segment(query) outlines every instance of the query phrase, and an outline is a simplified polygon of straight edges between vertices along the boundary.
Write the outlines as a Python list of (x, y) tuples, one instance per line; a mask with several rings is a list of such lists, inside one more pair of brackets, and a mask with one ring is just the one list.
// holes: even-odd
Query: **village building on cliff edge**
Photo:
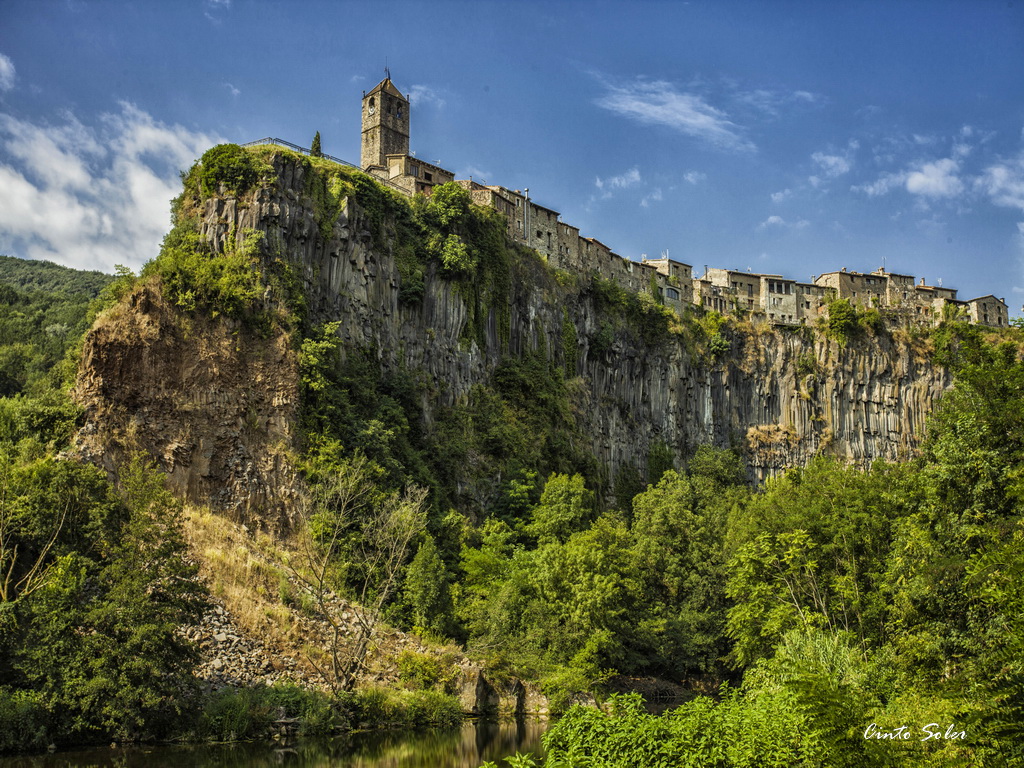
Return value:
[(988, 295), (966, 301), (958, 300), (956, 289), (927, 285), (909, 275), (891, 273), (882, 268), (870, 273), (841, 270), (814, 276), (809, 284), (779, 275), (705, 267), (704, 276), (693, 277), (692, 266), (666, 257), (636, 261), (619, 256), (598, 239), (581, 236), (579, 228), (561, 221), (559, 212), (530, 200), (529, 192), (482, 184), (472, 180), (456, 180), (453, 172), (415, 157), (410, 151), (411, 100), (394, 85), (389, 76), (362, 97), (361, 169), (407, 195), (430, 195), (435, 186), (453, 181), (467, 190), (473, 203), (498, 210), (508, 221), (508, 234), (513, 240), (539, 252), (553, 267), (576, 273), (595, 272), (631, 291), (653, 293), (666, 305), (678, 311), (691, 304), (724, 313), (738, 311), (776, 324), (800, 325), (826, 315), (829, 301), (843, 298), (862, 308), (875, 308), (915, 324), (936, 325), (951, 312), (975, 324), (1005, 328), (1010, 320), (1004, 299)]

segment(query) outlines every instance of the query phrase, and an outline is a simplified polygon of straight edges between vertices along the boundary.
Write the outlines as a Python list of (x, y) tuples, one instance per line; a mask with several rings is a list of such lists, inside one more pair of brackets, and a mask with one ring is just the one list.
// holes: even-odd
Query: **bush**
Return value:
[(846, 299), (833, 300), (828, 305), (827, 335), (840, 343), (844, 344), (857, 333), (859, 328), (856, 308)]
[(237, 741), (261, 737), (276, 720), (283, 718), (298, 718), (301, 735), (329, 735), (345, 722), (337, 710), (335, 701), (321, 691), (305, 689), (295, 683), (280, 682), (270, 686), (261, 686), (245, 689), (223, 689), (210, 695), (206, 701), (200, 719), (198, 732), (201, 738), (216, 741)]
[(352, 712), (354, 722), (379, 725), (385, 724), (412, 727), (438, 726), (447, 727), (458, 724), (463, 719), (462, 710), (457, 697), (436, 691), (398, 691), (381, 688), (369, 688), (351, 694), (347, 703)]
[(198, 233), (175, 228), (165, 237), (160, 256), (143, 268), (143, 276), (154, 274), (159, 276), (169, 299), (188, 312), (207, 307), (214, 317), (223, 314), (232, 317), (239, 317), (253, 310), (254, 306), (263, 296), (267, 286), (259, 269), (259, 247), (263, 237), (263, 232), (247, 230), (238, 238), (230, 237), (223, 254), (213, 254)]
[(271, 721), (269, 709), (261, 705), (258, 695), (251, 689), (223, 689), (211, 695), (205, 706), (200, 719), (199, 736), (214, 741), (233, 741), (251, 738), (267, 728)]
[(48, 730), (49, 715), (40, 692), (0, 688), (0, 752), (23, 751), (44, 748), (50, 741)]
[(222, 183), (229, 194), (240, 196), (252, 188), (269, 168), (244, 149), (236, 144), (220, 144), (208, 150), (201, 159), (200, 183), (202, 192), (206, 195), (214, 195), (220, 193)]

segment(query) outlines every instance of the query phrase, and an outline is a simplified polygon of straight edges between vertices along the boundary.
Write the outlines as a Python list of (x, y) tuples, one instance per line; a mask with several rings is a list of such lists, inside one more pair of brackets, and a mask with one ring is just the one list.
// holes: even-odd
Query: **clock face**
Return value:
[(369, 114), (372, 115), (375, 113), (375, 106), (371, 104), (368, 109)]

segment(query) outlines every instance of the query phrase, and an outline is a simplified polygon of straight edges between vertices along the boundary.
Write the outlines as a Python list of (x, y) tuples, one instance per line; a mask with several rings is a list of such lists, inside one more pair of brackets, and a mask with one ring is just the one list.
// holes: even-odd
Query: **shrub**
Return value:
[(255, 185), (269, 168), (244, 149), (236, 144), (220, 144), (208, 150), (201, 159), (200, 188), (205, 195), (219, 194), (222, 183), (230, 195), (241, 196)]
[(267, 285), (259, 268), (258, 252), (263, 236), (262, 232), (246, 230), (240, 238), (230, 237), (223, 254), (212, 253), (199, 234), (192, 231), (182, 231), (176, 228), (165, 238), (160, 256), (143, 268), (143, 276), (158, 274), (169, 299), (187, 311), (194, 311), (199, 308), (209, 308), (214, 317), (222, 314), (237, 318), (252, 309), (254, 304), (263, 297)]
[(458, 724), (462, 719), (462, 709), (456, 697), (437, 691), (398, 691), (380, 688), (370, 688), (353, 693), (348, 702), (356, 721), (371, 724), (386, 724), (416, 727), (436, 726), (447, 727)]
[(216, 741), (237, 741), (260, 737), (278, 718), (298, 718), (301, 735), (326, 735), (334, 732), (344, 721), (337, 709), (335, 701), (321, 691), (307, 689), (290, 682), (280, 682), (270, 686), (236, 689), (223, 689), (212, 694), (206, 700), (199, 722), (199, 735), (203, 738)]
[(49, 743), (48, 726), (49, 718), (41, 692), (0, 688), (0, 753), (12, 751), (24, 751), (43, 748)]
[(840, 343), (844, 344), (857, 333), (859, 327), (856, 308), (846, 299), (838, 299), (828, 303), (827, 335)]

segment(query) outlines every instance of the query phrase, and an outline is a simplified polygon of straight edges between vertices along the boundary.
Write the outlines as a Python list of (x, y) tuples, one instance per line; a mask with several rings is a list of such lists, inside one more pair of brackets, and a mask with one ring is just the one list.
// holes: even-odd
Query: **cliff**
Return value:
[[(402, 294), (401, 235), (387, 223), (375, 222), (355, 196), (343, 197), (325, 226), (323, 205), (309, 193), (314, 166), (298, 156), (276, 153), (271, 179), (241, 196), (211, 195), (197, 202), (201, 236), (221, 252), (233, 234), (251, 229), (265, 233), (263, 259), (283, 258), (300, 274), (311, 325), (338, 320), (344, 350), (370, 352), (383, 372), (413, 371), (424, 384), (420, 397), (423, 424), (428, 431), (439, 409), (465, 402), (475, 385), (486, 383), (502, 360), (532, 351), (568, 369), (575, 421), (610, 481), (626, 466), (643, 473), (653, 447), (666, 444), (679, 464), (701, 443), (744, 448), (753, 480), (759, 481), (827, 450), (861, 466), (877, 458), (902, 459), (912, 455), (923, 436), (926, 416), (951, 379), (946, 371), (930, 363), (923, 343), (902, 332), (871, 334), (842, 345), (818, 332), (734, 323), (722, 329), (729, 348), (712, 357), (687, 330), (652, 336), (615, 321), (592, 276), (557, 273), (537, 258), (520, 254), (502, 291), (474, 303), (466, 283), (447, 276), (435, 260), (424, 263), (421, 297), (411, 300)], [(185, 495), (221, 508), (283, 510), (298, 395), (297, 362), (282, 331), (266, 339), (226, 320), (184, 319), (151, 288), (139, 290), (88, 336), (77, 393), (87, 412), (80, 443), (99, 454), (103, 444), (126, 444), (127, 437), (159, 460)]]

